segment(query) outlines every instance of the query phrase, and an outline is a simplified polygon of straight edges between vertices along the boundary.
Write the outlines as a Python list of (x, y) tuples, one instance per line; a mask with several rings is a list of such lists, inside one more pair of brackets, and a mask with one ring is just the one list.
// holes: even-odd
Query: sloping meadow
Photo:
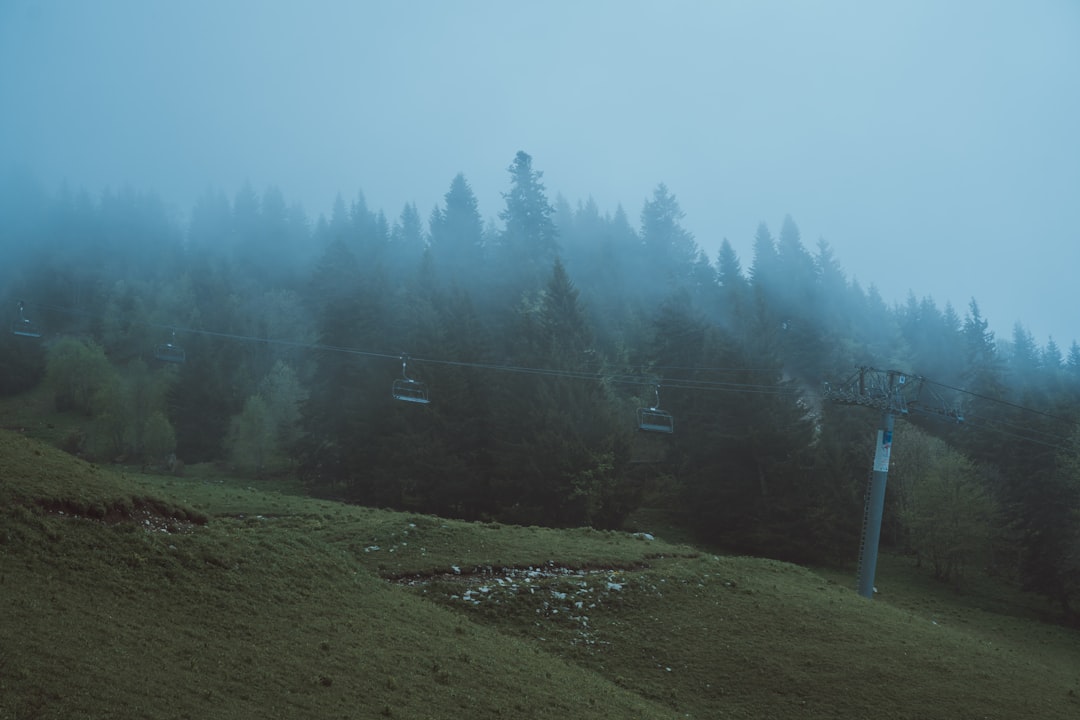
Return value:
[(1074, 717), (1080, 710), (1080, 643), (1073, 632), (1032, 622), (1029, 645), (1018, 632), (995, 637), (991, 621), (935, 623), (927, 614), (858, 598), (848, 587), (796, 566), (762, 559), (715, 556), (638, 532), (565, 531), (463, 522), (341, 505), (282, 494), (203, 474), (186, 478), (132, 474), (96, 467), (19, 435), (0, 431), (0, 718), (493, 717), (623, 718), (808, 717), (963, 718)]

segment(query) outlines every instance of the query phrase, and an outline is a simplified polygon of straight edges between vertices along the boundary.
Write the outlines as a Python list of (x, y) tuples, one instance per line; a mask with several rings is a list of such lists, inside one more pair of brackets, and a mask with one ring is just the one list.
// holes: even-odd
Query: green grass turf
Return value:
[(989, 585), (977, 595), (962, 595), (929, 581), (902, 559), (882, 558), (878, 600), (857, 597), (847, 576), (761, 559), (721, 556), (633, 533), (542, 529), (455, 521), (323, 502), (218, 475), (212, 468), (193, 468), (187, 477), (147, 475), (94, 466), (18, 433), (0, 431), (0, 719), (17, 718), (974, 718), (1071, 718), (1080, 716), (1080, 634), (1042, 621), (1032, 600)]

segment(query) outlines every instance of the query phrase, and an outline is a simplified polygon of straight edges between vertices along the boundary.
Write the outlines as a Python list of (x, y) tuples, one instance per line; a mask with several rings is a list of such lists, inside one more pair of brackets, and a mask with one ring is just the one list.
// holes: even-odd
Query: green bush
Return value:
[(72, 338), (62, 338), (47, 352), (46, 382), (53, 391), (57, 410), (72, 410), (92, 415), (95, 394), (115, 377), (115, 371), (110, 364), (101, 346), (93, 342), (85, 342)]
[(276, 443), (277, 427), (267, 403), (261, 395), (256, 394), (249, 397), (245, 404), (243, 411), (232, 419), (226, 444), (233, 463), (238, 469), (258, 475), (264, 470)]

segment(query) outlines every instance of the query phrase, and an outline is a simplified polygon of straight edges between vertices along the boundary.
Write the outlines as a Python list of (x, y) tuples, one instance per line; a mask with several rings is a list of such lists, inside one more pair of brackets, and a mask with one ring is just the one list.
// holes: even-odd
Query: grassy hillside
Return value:
[(772, 561), (712, 555), (639, 534), (472, 524), (310, 500), (196, 472), (182, 478), (124, 473), (86, 463), (18, 433), (0, 430), (0, 718), (687, 718), (1071, 718), (1080, 715), (1080, 635), (1039, 621), (1012, 604), (982, 605), (927, 585), (898, 563), (882, 562), (882, 598), (870, 603), (855, 595), (847, 580)]

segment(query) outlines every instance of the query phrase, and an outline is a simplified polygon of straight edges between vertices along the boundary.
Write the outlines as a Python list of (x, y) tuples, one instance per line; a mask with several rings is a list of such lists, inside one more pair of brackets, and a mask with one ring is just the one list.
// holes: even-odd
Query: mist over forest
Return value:
[(712, 258), (697, 245), (675, 194), (661, 182), (640, 208), (602, 210), (591, 199), (568, 200), (546, 188), (542, 168), (523, 150), (508, 160), (502, 208), (486, 223), (468, 178), (458, 173), (433, 209), (408, 204), (389, 216), (362, 195), (335, 198), (331, 212), (313, 220), (277, 188), (206, 191), (181, 221), (153, 191), (44, 189), (27, 176), (11, 175), (0, 193), (0, 225), (6, 239), (0, 286), (11, 329), (0, 342), (0, 393), (9, 397), (42, 388), (60, 410), (85, 419), (64, 443), (66, 450), (96, 462), (136, 463), (151, 471), (182, 473), (184, 464), (217, 463), (253, 480), (296, 478), (310, 495), (373, 506), (504, 523), (618, 528), (639, 508), (663, 509), (702, 542), (735, 551), (807, 562), (849, 563), (856, 551), (879, 408), (832, 402), (825, 388), (843, 388), (863, 368), (901, 371), (913, 394), (898, 426), (882, 542), (916, 554), (945, 579), (990, 569), (1056, 601), (1069, 614), (1080, 586), (1080, 345), (1039, 344), (1020, 322), (1005, 338), (994, 334), (975, 297), (962, 309), (911, 294), (904, 303), (886, 304), (874, 286), (848, 278), (828, 242), (805, 243), (795, 218), (751, 228), (753, 256), (740, 258), (726, 239)]

